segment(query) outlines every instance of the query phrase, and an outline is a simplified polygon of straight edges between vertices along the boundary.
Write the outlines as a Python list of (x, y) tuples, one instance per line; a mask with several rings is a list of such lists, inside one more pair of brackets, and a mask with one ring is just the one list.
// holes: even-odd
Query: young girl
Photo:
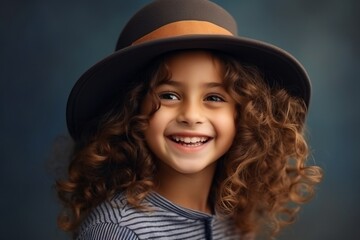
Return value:
[(58, 220), (60, 228), (73, 233), (75, 239), (253, 239), (260, 235), (275, 236), (282, 226), (293, 222), (300, 205), (311, 198), (314, 188), (321, 178), (321, 168), (306, 165), (308, 148), (303, 135), (305, 119), (309, 103), (310, 87), (308, 76), (300, 64), (290, 55), (281, 49), (265, 43), (236, 36), (236, 25), (232, 17), (220, 7), (206, 0), (157, 0), (142, 9), (128, 22), (120, 36), (115, 53), (95, 65), (82, 76), (75, 85), (68, 100), (67, 115), (68, 129), (75, 143), (67, 179), (57, 181), (58, 194), (65, 207)]

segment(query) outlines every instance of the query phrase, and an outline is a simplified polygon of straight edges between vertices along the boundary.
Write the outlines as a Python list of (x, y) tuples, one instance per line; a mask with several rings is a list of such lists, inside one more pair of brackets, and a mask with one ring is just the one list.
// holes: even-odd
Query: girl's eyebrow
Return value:
[[(214, 82), (207, 82), (202, 84), (202, 86), (205, 88), (224, 88), (224, 83)], [(159, 84), (159, 86), (164, 85), (168, 85), (176, 87), (182, 87), (183, 85), (180, 81), (170, 80), (172, 79), (165, 81)]]

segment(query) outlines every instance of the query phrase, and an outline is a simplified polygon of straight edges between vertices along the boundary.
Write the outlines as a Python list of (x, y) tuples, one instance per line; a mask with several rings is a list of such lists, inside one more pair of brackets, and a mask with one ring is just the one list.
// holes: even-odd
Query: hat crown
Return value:
[(207, 0), (156, 0), (141, 9), (128, 21), (120, 35), (116, 47), (116, 51), (134, 44), (134, 42), (147, 34), (168, 24), (183, 21), (201, 21), (208, 22), (225, 29), (235, 35), (237, 35), (237, 25), (235, 20), (228, 12), (218, 5)]

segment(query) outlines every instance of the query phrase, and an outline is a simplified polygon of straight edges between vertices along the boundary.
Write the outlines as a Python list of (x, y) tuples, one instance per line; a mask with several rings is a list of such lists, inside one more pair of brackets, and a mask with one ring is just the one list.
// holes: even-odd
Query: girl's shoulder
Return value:
[(124, 221), (122, 220), (128, 215), (137, 212), (135, 208), (128, 204), (125, 196), (121, 192), (110, 199), (106, 201), (103, 202), (92, 210), (88, 216), (85, 220), (84, 223), (98, 223), (102, 222), (109, 223), (116, 223), (118, 224)]
[(133, 214), (134, 215), (142, 213), (137, 209), (127, 203), (126, 198), (123, 193), (119, 193), (112, 198), (102, 203), (93, 209), (80, 225), (77, 240), (86, 239), (86, 240), (91, 239), (138, 239), (135, 233), (126, 226), (127, 220), (133, 218)]

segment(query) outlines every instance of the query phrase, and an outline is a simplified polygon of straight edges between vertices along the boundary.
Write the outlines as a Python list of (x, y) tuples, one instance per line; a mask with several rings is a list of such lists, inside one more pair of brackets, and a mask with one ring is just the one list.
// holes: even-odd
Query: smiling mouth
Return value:
[(208, 142), (208, 141), (212, 139), (209, 137), (205, 137), (201, 136), (197, 137), (192, 137), (174, 136), (176, 135), (168, 137), (172, 140), (172, 141), (178, 144), (182, 144), (181, 145), (194, 147), (202, 145)]

